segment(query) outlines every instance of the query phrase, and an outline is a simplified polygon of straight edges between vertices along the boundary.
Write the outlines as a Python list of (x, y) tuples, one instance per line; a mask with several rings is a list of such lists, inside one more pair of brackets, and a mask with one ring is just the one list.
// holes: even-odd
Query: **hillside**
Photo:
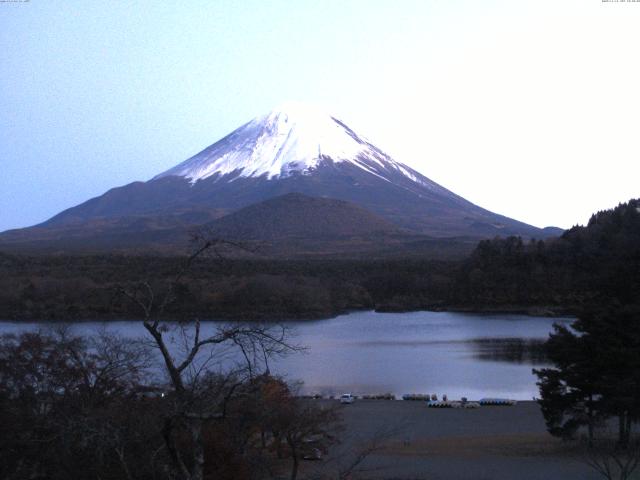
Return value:
[(342, 237), (382, 234), (401, 234), (400, 229), (390, 222), (362, 208), (348, 202), (332, 199), (312, 197), (297, 193), (289, 193), (241, 209), (223, 217), (207, 225), (208, 230), (214, 235), (219, 237), (240, 240), (255, 240), (274, 241), (291, 237), (316, 239), (320, 238), (331, 239)]

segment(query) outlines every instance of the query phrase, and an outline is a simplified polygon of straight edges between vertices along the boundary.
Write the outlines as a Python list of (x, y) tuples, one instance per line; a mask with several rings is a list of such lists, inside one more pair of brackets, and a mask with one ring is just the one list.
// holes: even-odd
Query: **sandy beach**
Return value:
[[(353, 404), (338, 406), (343, 416), (345, 430), (340, 434), (341, 444), (333, 448), (325, 461), (316, 463), (307, 462), (305, 469), (308, 473), (315, 469), (338, 471), (345, 468), (358, 453), (374, 442), (377, 449), (354, 471), (353, 478), (398, 479), (423, 479), (504, 480), (516, 478), (520, 480), (587, 480), (600, 478), (581, 460), (579, 452), (548, 434), (538, 404), (530, 401), (507, 407), (482, 407), (478, 409), (429, 409), (425, 402), (373, 400), (358, 400)], [(335, 405), (337, 401), (319, 400), (322, 405)]]

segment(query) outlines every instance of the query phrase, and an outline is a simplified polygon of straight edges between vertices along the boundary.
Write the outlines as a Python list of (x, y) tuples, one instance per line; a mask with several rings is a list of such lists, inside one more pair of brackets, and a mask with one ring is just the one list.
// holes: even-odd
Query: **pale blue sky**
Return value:
[(640, 157), (640, 74), (637, 49), (640, 44), (640, 3), (618, 4), (589, 0), (274, 1), (109, 1), (33, 0), (23, 3), (0, 3), (0, 230), (31, 225), (116, 186), (151, 177), (194, 154), (243, 123), (285, 101), (296, 100), (323, 104), (392, 156), (479, 205), (532, 224), (568, 226), (586, 221), (591, 213), (639, 195), (638, 180)]

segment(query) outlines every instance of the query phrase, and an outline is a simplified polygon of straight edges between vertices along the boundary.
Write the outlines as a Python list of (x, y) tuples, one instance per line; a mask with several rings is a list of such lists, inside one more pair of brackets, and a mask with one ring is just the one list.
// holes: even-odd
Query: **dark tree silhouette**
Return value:
[(534, 370), (539, 379), (541, 397), (540, 402), (550, 433), (559, 436), (571, 437), (582, 426), (587, 426), (589, 442), (593, 442), (594, 428), (606, 418), (616, 417), (618, 421), (618, 443), (622, 448), (629, 444), (632, 424), (640, 419), (640, 309), (636, 306), (627, 305), (623, 306), (614, 303), (601, 308), (591, 307), (572, 324), (571, 329), (557, 325), (547, 344), (549, 356), (556, 368)]

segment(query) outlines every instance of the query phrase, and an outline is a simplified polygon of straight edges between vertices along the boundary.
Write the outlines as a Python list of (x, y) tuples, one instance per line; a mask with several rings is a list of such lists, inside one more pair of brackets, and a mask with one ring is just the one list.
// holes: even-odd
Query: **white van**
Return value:
[(342, 394), (340, 398), (340, 403), (346, 404), (350, 404), (354, 402), (354, 397), (352, 394), (348, 393), (344, 394)]

